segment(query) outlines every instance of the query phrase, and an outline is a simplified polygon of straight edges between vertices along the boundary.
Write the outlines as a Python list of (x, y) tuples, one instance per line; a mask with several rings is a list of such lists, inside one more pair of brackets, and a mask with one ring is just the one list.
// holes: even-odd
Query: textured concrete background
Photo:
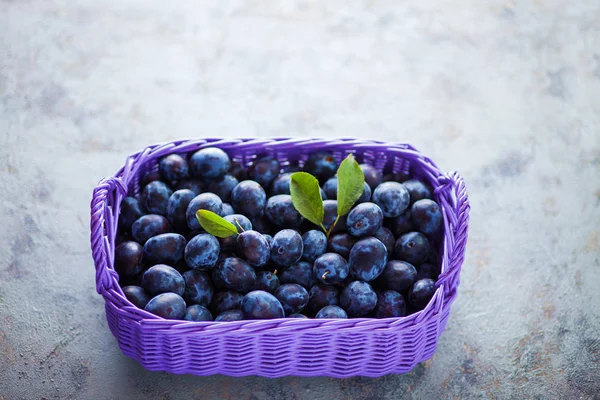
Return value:
[[(119, 0), (57, 1), (1, 0), (0, 9), (0, 399), (212, 399), (255, 399), (542, 398), (600, 398), (600, 3), (596, 0), (478, 1), (474, 0), (384, 1), (230, 1), (180, 2)], [(182, 137), (221, 136), (278, 136), (290, 134), (320, 136), (345, 135), (410, 142), (435, 159), (444, 170), (458, 169), (467, 180), (472, 202), (471, 236), (459, 294), (435, 357), (406, 375), (369, 379), (288, 378), (278, 379), (179, 376), (146, 371), (122, 355), (106, 324), (102, 298), (96, 294), (88, 234), (88, 204), (96, 181), (116, 171), (128, 154), (147, 144)]]

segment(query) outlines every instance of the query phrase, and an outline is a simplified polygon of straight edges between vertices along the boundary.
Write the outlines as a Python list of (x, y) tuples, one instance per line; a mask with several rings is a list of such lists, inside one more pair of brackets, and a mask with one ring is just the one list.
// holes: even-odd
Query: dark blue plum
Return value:
[[(233, 224), (239, 232), (253, 229), (253, 225), (248, 218), (240, 214), (231, 214), (224, 217), (224, 219)], [(237, 239), (238, 235), (235, 234), (226, 238), (218, 238), (220, 245), (221, 251), (231, 252), (235, 252), (237, 249)]]
[(222, 208), (222, 210), (220, 216), (223, 217), (230, 215), (235, 214), (235, 211), (231, 205), (232, 204), (227, 203), (223, 203)]
[(337, 198), (338, 179), (336, 175), (326, 181), (323, 185), (322, 189), (326, 195), (327, 199), (336, 200)]
[(288, 315), (299, 312), (308, 304), (309, 298), (308, 291), (300, 285), (296, 284), (284, 284), (277, 288), (274, 294), (281, 304), (287, 316)]
[(156, 171), (152, 171), (145, 174), (141, 179), (139, 183), (140, 187), (144, 187), (150, 183), (161, 179), (160, 173), (157, 169)]
[(391, 256), (394, 250), (395, 242), (396, 240), (391, 230), (383, 226), (374, 234), (374, 237), (378, 239), (383, 243), (386, 248), (388, 252), (388, 257)]
[(302, 286), (308, 290), (316, 283), (316, 279), (313, 273), (313, 266), (311, 263), (304, 261), (298, 261), (298, 262), (282, 270), (279, 274), (279, 279), (282, 284), (296, 283)]
[(238, 321), (243, 320), (244, 318), (242, 311), (239, 309), (234, 309), (232, 310), (224, 311), (215, 318), (215, 322), (219, 322)]
[(275, 178), (272, 184), (271, 191), (272, 196), (280, 194), (290, 194), (290, 189), (291, 171), (286, 173), (281, 174), (276, 178)]
[(189, 204), (196, 196), (193, 191), (186, 189), (182, 189), (174, 192), (170, 197), (167, 204), (166, 213), (167, 218), (174, 228), (178, 231), (186, 231), (188, 227), (186, 215), (187, 209)]
[(372, 311), (376, 307), (377, 301), (377, 296), (371, 285), (365, 282), (355, 281), (348, 284), (343, 290), (340, 296), (340, 305), (345, 309), (349, 316), (354, 317), (359, 317), (364, 316)]
[(212, 321), (213, 319), (212, 315), (208, 309), (201, 305), (195, 304), (187, 307), (186, 312), (182, 320), (191, 321)]
[(130, 231), (133, 223), (138, 219), (144, 215), (142, 208), (139, 202), (136, 198), (132, 197), (125, 197), (121, 203), (120, 207), (119, 222), (119, 227), (121, 231)]
[(203, 193), (193, 198), (190, 202), (186, 211), (186, 216), (188, 227), (192, 230), (201, 230), (202, 228), (196, 216), (196, 212), (199, 210), (207, 210), (215, 213), (219, 215), (222, 213), (222, 208), (223, 202), (215, 193)]
[(126, 286), (122, 288), (124, 294), (129, 301), (137, 307), (141, 309), (145, 309), (144, 308), (150, 300), (152, 298), (144, 290), (142, 287), (130, 285), (131, 286)]
[(143, 273), (141, 284), (145, 291), (151, 295), (156, 295), (161, 293), (170, 292), (176, 293), (181, 296), (184, 292), (185, 288), (185, 282), (181, 274), (177, 270), (167, 265), (159, 264), (151, 267)]
[(221, 253), (228, 252), (235, 252), (237, 249), (237, 235), (233, 235), (226, 238), (218, 238), (218, 243), (219, 241)]
[(273, 239), (273, 237), (269, 234), (263, 234), (263, 235), (267, 241), (269, 245), (270, 246), (271, 246)]
[(302, 171), (302, 168), (299, 166), (298, 161), (290, 161), (286, 164), (288, 165), (284, 164), (282, 167), (282, 173), (290, 173)]
[(309, 302), (307, 306), (307, 311), (314, 315), (316, 313), (324, 307), (330, 305), (339, 305), (339, 290), (335, 286), (322, 284), (317, 284), (312, 287), (309, 292)]
[(249, 178), (255, 181), (265, 188), (268, 188), (276, 177), (277, 177), (280, 171), (280, 165), (278, 161), (272, 157), (265, 157), (256, 161), (250, 166), (248, 170), (248, 174)]
[(391, 290), (380, 293), (377, 297), (377, 303), (375, 311), (375, 318), (383, 318), (402, 317), (406, 315), (406, 304), (404, 299), (402, 295), (396, 291)]
[(239, 183), (233, 190), (231, 196), (231, 203), (235, 210), (240, 213), (245, 215), (250, 218), (259, 217), (263, 215), (267, 200), (265, 190), (256, 182), (247, 180)]
[(332, 153), (325, 151), (319, 151), (311, 154), (305, 163), (303, 169), (317, 178), (321, 184), (322, 184), (335, 175), (338, 165)]
[(237, 235), (237, 243), (238, 253), (251, 265), (257, 267), (263, 266), (270, 260), (270, 246), (263, 234), (253, 230), (247, 230)]
[(433, 235), (439, 232), (443, 223), (443, 219), (440, 207), (435, 201), (428, 199), (422, 199), (424, 200), (419, 200), (414, 203), (411, 208), (411, 216), (413, 224), (417, 230), (427, 235)]
[(390, 228), (395, 237), (399, 237), (404, 234), (409, 232), (414, 231), (414, 225), (413, 225), (410, 211), (406, 211), (406, 212), (392, 219), (391, 220)]
[(414, 265), (420, 264), (427, 260), (431, 247), (430, 243), (426, 236), (419, 232), (409, 232), (399, 237), (396, 242), (395, 247), (395, 255), (401, 260), (406, 261)]
[(266, 319), (283, 318), (285, 314), (283, 307), (277, 298), (273, 295), (264, 291), (256, 290), (248, 293), (242, 298), (241, 305), (241, 309), (245, 319)]
[(356, 202), (356, 204), (365, 203), (365, 202), (369, 202), (371, 201), (372, 193), (370, 186), (365, 182), (364, 184), (364, 188), (363, 192), (361, 196)]
[(308, 317), (302, 314), (296, 313), (295, 313), (288, 316), (286, 317), (289, 318), (293, 318), (304, 319), (308, 319)]
[[(223, 218), (237, 227), (239, 233), (239, 231), (245, 231), (254, 229), (253, 228), (253, 223), (246, 216), (239, 214), (231, 214), (226, 216)], [(241, 225), (241, 230), (240, 228)]]
[(231, 166), (231, 161), (228, 155), (223, 150), (213, 147), (209, 147), (197, 151), (190, 157), (189, 164), (191, 175), (205, 179), (216, 179), (225, 175)]
[(349, 266), (346, 260), (340, 255), (336, 253), (325, 253), (316, 259), (313, 266), (313, 272), (315, 277), (320, 281), (327, 284), (334, 284), (343, 282), (347, 277), (349, 273)]
[(213, 297), (211, 304), (211, 308), (216, 316), (226, 311), (240, 308), (241, 302), (243, 295), (234, 291), (222, 291), (216, 293)]
[(230, 257), (223, 260), (212, 272), (212, 280), (216, 288), (233, 290), (242, 293), (246, 293), (252, 290), (256, 284), (257, 275), (251, 265), (243, 259), (236, 257)]
[(147, 304), (144, 309), (146, 311), (163, 318), (168, 319), (182, 319), (186, 312), (186, 304), (182, 297), (178, 294), (169, 292), (160, 294), (152, 298)]
[(425, 263), (420, 265), (417, 269), (417, 275), (416, 280), (425, 279), (433, 279), (434, 281), (438, 279), (439, 275), (439, 269), (436, 265), (436, 264), (429, 263)]
[(365, 181), (370, 187), (372, 189), (374, 189), (381, 184), (383, 180), (383, 176), (381, 171), (380, 171), (375, 167), (371, 165), (367, 164), (360, 164), (360, 167), (364, 175)]
[(323, 189), (321, 187), (320, 190), (321, 198), (323, 201), (328, 199), (328, 198), (325, 193)]
[(276, 289), (281, 285), (279, 279), (275, 273), (268, 271), (258, 271), (257, 274), (256, 284), (253, 290), (260, 290), (265, 291), (270, 293), (274, 293)]
[(133, 238), (130, 232), (120, 230), (117, 234), (115, 238), (115, 245), (118, 245), (126, 241), (131, 241), (134, 239)]
[(138, 242), (143, 245), (150, 238), (157, 235), (171, 232), (172, 228), (168, 220), (164, 216), (153, 214), (149, 214), (141, 217), (132, 224), (132, 237)]
[(412, 204), (419, 200), (424, 199), (431, 199), (432, 195), (431, 190), (421, 181), (413, 179), (403, 182), (404, 187), (406, 188), (409, 193), (410, 197), (410, 203)]
[(236, 257), (238, 256), (236, 252), (234, 251), (221, 251), (218, 258), (217, 265), (227, 258), (232, 257)]
[(395, 174), (393, 173), (386, 173), (388, 174), (384, 174), (383, 177), (382, 182), (394, 181), (398, 181), (395, 178)]
[(122, 277), (129, 276), (134, 276), (138, 274), (142, 271), (143, 267), (141, 263), (143, 254), (143, 248), (139, 243), (132, 241), (125, 241), (117, 246), (115, 249), (114, 264), (115, 271)]
[(274, 230), (273, 227), (265, 216), (263, 215), (264, 216), (252, 218), (251, 220), (254, 231), (255, 230), (264, 234), (272, 234)]
[(336, 253), (340, 254), (344, 258), (348, 259), (351, 250), (354, 245), (359, 239), (347, 233), (339, 233), (329, 237), (327, 251)]
[(233, 161), (230, 169), (229, 173), (233, 176), (239, 181), (247, 180), (248, 179), (247, 168), (243, 165), (237, 161)]
[(399, 172), (386, 174), (382, 177), (384, 182), (391, 181), (399, 182), (401, 183), (406, 181), (410, 179), (411, 178), (410, 174), (406, 171), (397, 171)]
[(303, 251), (302, 258), (307, 261), (312, 262), (318, 257), (324, 254), (327, 249), (327, 236), (322, 231), (316, 230), (311, 230), (306, 232), (302, 235), (303, 247), (304, 245)]
[(209, 234), (199, 234), (190, 239), (184, 250), (184, 258), (187, 265), (193, 269), (204, 270), (208, 270), (212, 268), (216, 265), (219, 256), (220, 248), (219, 241), (213, 236)]
[(165, 181), (170, 182), (177, 181), (185, 179), (189, 176), (189, 172), (188, 163), (186, 159), (180, 155), (176, 154), (171, 154), (163, 158), (162, 158), (159, 164), (159, 170), (161, 175)]
[(353, 278), (368, 282), (377, 278), (383, 271), (387, 262), (387, 250), (381, 241), (373, 237), (367, 237), (356, 242), (350, 253), (348, 261), (350, 269), (350, 274)]
[(277, 195), (269, 198), (267, 201), (265, 210), (265, 214), (270, 223), (280, 229), (288, 227), (289, 228), (299, 228), (304, 219), (293, 205), (291, 195)]
[(221, 198), (223, 202), (229, 202), (231, 198), (231, 194), (233, 190), (239, 183), (237, 179), (231, 175), (227, 174), (218, 180), (212, 181), (207, 185), (206, 191), (210, 192), (215, 194)]
[[(330, 226), (334, 223), (337, 217), (337, 200), (324, 200), (323, 202), (324, 210), (323, 226), (329, 231)], [(346, 223), (347, 215), (345, 215), (340, 217), (337, 223), (333, 229), (331, 233), (338, 233), (346, 231), (347, 227)]]
[(297, 231), (289, 229), (284, 229), (275, 234), (271, 246), (271, 261), (280, 266), (285, 267), (290, 266), (300, 260), (303, 252), (303, 245), (302, 238)]
[(172, 233), (167, 233), (152, 237), (144, 244), (143, 252), (144, 262), (148, 264), (154, 264), (161, 263), (171, 265), (178, 263), (183, 258), (184, 250), (186, 246), (186, 241), (183, 235)]
[[(333, 177), (328, 179), (323, 186), (322, 191), (325, 195), (326, 199), (335, 200), (337, 199), (337, 191), (338, 181), (337, 177)], [(370, 201), (372, 192), (370, 187), (365, 181), (364, 185), (364, 189), (362, 194), (360, 198), (356, 201), (356, 205), (357, 204), (365, 202)]]
[(383, 216), (382, 211), (378, 205), (369, 202), (359, 204), (352, 209), (349, 213), (346, 221), (348, 232), (354, 236), (361, 237), (374, 235), (381, 227), (383, 223)]
[(415, 268), (412, 264), (403, 261), (395, 260), (390, 260), (386, 265), (383, 272), (377, 281), (384, 287), (395, 291), (402, 292), (407, 290), (415, 283), (417, 276), (417, 272)]
[(188, 180), (183, 180), (179, 182), (175, 188), (176, 190), (180, 190), (187, 189), (191, 190), (195, 195), (196, 196), (204, 192), (204, 186), (205, 186), (204, 182), (198, 179), (186, 179)]
[(347, 319), (348, 317), (346, 311), (340, 307), (336, 305), (329, 305), (324, 307), (316, 313), (315, 319)]
[(189, 270), (182, 274), (185, 284), (185, 288), (183, 296), (188, 304), (197, 304), (207, 306), (211, 303), (213, 297), (214, 291), (210, 277), (205, 272), (197, 270)]
[(408, 300), (409, 304), (418, 309), (423, 309), (429, 302), (433, 296), (436, 290), (435, 285), (435, 281), (431, 279), (423, 279), (416, 281), (409, 291), (408, 296)]
[(169, 197), (172, 195), (172, 191), (167, 184), (161, 181), (153, 181), (144, 187), (142, 194), (142, 202), (146, 210), (150, 213), (154, 214), (165, 215)]
[(372, 201), (380, 207), (383, 213), (384, 217), (389, 218), (397, 217), (398, 216), (405, 212), (409, 205), (410, 201), (410, 197), (408, 192), (401, 183), (393, 182), (384, 182), (375, 188), (372, 195)]

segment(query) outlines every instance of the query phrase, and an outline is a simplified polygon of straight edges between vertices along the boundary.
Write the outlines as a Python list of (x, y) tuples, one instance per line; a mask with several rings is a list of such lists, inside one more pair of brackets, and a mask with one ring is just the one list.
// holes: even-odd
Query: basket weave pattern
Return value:
[[(443, 174), (434, 163), (409, 145), (356, 139), (314, 139), (283, 138), (279, 139), (211, 139), (183, 140), (148, 147), (128, 157), (125, 165), (113, 176), (102, 180), (94, 190), (91, 205), (91, 244), (96, 273), (97, 292), (104, 297), (108, 324), (123, 353), (139, 362), (147, 369), (199, 375), (223, 374), (233, 376), (258, 375), (268, 377), (278, 377), (287, 375), (344, 377), (357, 376), (375, 377), (393, 373), (405, 373), (422, 361), (432, 357), (439, 337), (444, 329), (458, 288), (460, 271), (464, 258), (468, 227), (469, 204), (463, 179), (456, 173)], [(370, 163), (381, 170), (408, 173), (430, 182), (443, 213), (445, 232), (440, 251), (441, 271), (435, 295), (424, 310), (402, 318), (373, 319), (365, 318), (331, 320), (315, 319), (285, 319), (225, 322), (192, 322), (163, 319), (136, 307), (126, 299), (118, 283), (118, 276), (113, 267), (114, 252), (120, 202), (126, 196), (140, 193), (139, 180), (145, 173), (155, 170), (161, 157), (171, 153), (189, 153), (210, 145), (224, 149), (233, 160), (248, 164), (258, 156), (273, 155), (282, 163), (299, 160), (301, 164), (311, 152), (321, 149), (332, 151), (339, 163), (348, 153), (354, 153), (360, 161)]]

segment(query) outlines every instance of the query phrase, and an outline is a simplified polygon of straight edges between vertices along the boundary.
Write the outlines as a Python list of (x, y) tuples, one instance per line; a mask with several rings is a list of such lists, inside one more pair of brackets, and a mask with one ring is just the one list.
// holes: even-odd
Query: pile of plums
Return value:
[[(438, 247), (443, 230), (443, 219), (439, 205), (434, 201), (431, 188), (420, 180), (401, 178), (393, 174), (385, 175), (368, 163), (359, 164), (365, 178), (363, 194), (348, 214), (340, 218), (328, 237), (323, 229), (304, 219), (294, 207), (290, 193), (290, 176), (295, 171), (307, 171), (319, 180), (324, 209), (323, 225), (328, 230), (336, 219), (337, 207), (338, 163), (331, 152), (323, 151), (313, 152), (303, 164), (281, 164), (274, 157), (259, 157), (247, 168), (231, 160), (228, 154), (219, 148), (207, 147), (190, 154), (171, 154), (161, 159), (157, 170), (140, 178), (141, 193), (125, 198), (120, 206), (119, 227), (114, 263), (124, 295), (135, 305), (163, 318), (196, 321), (226, 321), (275, 318), (340, 318), (359, 317), (378, 318), (401, 317), (424, 308), (433, 296), (439, 272)], [(195, 215), (198, 210), (212, 211), (238, 227), (240, 233), (226, 238), (219, 238), (206, 232)]]

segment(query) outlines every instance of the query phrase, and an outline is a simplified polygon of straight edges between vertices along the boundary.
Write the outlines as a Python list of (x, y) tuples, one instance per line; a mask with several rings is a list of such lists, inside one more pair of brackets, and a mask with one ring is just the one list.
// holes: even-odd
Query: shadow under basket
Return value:
[[(94, 190), (91, 205), (91, 244), (96, 273), (97, 292), (104, 297), (108, 324), (123, 353), (136, 360), (146, 369), (182, 374), (208, 375), (217, 374), (236, 376), (256, 375), (265, 377), (298, 376), (322, 376), (339, 377), (364, 376), (375, 377), (409, 372), (416, 364), (432, 357), (439, 337), (445, 328), (451, 305), (456, 296), (466, 246), (469, 214), (469, 204), (464, 181), (456, 172), (443, 174), (434, 163), (410, 145), (354, 139), (320, 139), (279, 138), (275, 139), (208, 139), (184, 140), (150, 146), (128, 157), (124, 166), (113, 176), (102, 180)], [(425, 309), (405, 317), (380, 319), (366, 318), (342, 319), (284, 319), (223, 322), (192, 322), (163, 319), (134, 306), (123, 294), (113, 262), (120, 203), (125, 196), (139, 194), (139, 180), (145, 173), (157, 170), (158, 161), (165, 155), (173, 153), (188, 154), (202, 148), (215, 146), (224, 149), (234, 161), (248, 165), (257, 157), (268, 155), (276, 157), (283, 164), (299, 162), (301, 166), (310, 153), (319, 150), (331, 150), (338, 162), (353, 152), (359, 162), (372, 164), (385, 173), (396, 173), (425, 180), (433, 187), (435, 200), (440, 204), (444, 220), (444, 235), (439, 244), (441, 270), (435, 294)]]

